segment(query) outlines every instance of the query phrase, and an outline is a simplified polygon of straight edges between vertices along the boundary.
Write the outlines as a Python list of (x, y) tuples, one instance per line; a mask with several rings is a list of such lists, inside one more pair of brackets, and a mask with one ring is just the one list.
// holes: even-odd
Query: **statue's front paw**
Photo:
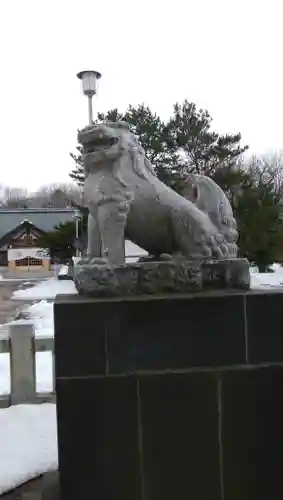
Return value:
[(217, 258), (215, 259), (220, 259), (227, 258), (229, 253), (229, 250), (224, 237), (222, 234), (218, 233), (218, 234), (210, 236), (210, 240), (211, 244), (210, 249), (211, 247), (213, 257)]
[(220, 260), (228, 257), (229, 254), (229, 250), (223, 235), (213, 230), (208, 232), (204, 230), (200, 233), (200, 237), (198, 242), (203, 257), (208, 258), (212, 258)]

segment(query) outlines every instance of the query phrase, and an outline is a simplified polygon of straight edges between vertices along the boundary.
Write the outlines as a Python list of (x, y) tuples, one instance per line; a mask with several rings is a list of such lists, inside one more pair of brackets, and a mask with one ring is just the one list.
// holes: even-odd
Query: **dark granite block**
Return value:
[(247, 315), (248, 335), (248, 343), (249, 359), (250, 363), (283, 361), (283, 292), (271, 293), (247, 295), (246, 300)]
[(269, 367), (253, 370), (227, 372), (223, 374), (222, 400), (223, 408), (223, 429), (222, 433), (223, 443), (224, 483), (224, 500), (257, 500), (278, 499), (283, 497), (283, 394), (283, 367)]
[(141, 496), (140, 464), (138, 446), (136, 383), (135, 377), (122, 377), (120, 378), (109, 378), (74, 380), (57, 380), (58, 442), (61, 489), (62, 499), (70, 499), (87, 500), (94, 499), (117, 500), (139, 500)]
[(80, 301), (75, 297), (67, 302), (55, 302), (54, 307), (55, 337), (56, 367), (56, 377), (86, 376), (105, 373), (106, 367), (106, 358), (104, 328), (105, 318), (107, 315), (107, 305), (98, 302)]
[(243, 296), (239, 295), (208, 296), (177, 298), (168, 297), (160, 300), (141, 300), (117, 302), (112, 302), (111, 315), (107, 323), (107, 347), (110, 372), (134, 372), (138, 370), (181, 369), (199, 366), (212, 366), (245, 363), (245, 344)]
[(209, 372), (179, 375), (174, 374), (155, 376), (144, 376), (139, 379), (139, 388), (142, 435), (143, 474), (144, 478), (144, 497), (148, 500), (170, 500), (174, 499), (183, 500), (191, 499), (196, 500), (221, 500), (218, 429), (217, 388), (217, 374)]

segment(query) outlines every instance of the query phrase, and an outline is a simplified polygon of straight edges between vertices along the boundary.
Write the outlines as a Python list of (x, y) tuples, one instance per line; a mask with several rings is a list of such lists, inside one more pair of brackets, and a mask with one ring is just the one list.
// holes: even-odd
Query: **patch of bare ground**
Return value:
[(7, 493), (0, 496), (0, 500), (60, 500), (59, 485), (59, 473), (56, 471), (47, 473), (34, 479)]
[[(20, 300), (16, 300), (12, 299), (13, 292), (20, 288), (26, 288), (31, 286), (31, 284), (24, 284), (20, 282), (16, 282), (0, 281), (0, 326), (7, 322), (15, 318), (24, 305), (26, 305), (26, 301)], [(34, 301), (30, 301), (31, 304)]]

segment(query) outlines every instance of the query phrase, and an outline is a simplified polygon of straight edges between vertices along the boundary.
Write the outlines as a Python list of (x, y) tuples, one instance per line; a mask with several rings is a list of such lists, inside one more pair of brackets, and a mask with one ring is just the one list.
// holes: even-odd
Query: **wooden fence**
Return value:
[[(26, 323), (17, 323), (9, 325), (7, 336), (0, 336), (0, 353), (10, 353), (10, 377), (11, 387), (10, 394), (4, 395), (0, 395), (0, 407), (4, 408), (12, 405), (24, 403), (30, 403), (55, 402), (55, 396), (54, 351), (54, 338), (44, 337), (35, 338), (34, 328), (32, 324)], [(45, 351), (52, 351), (53, 381), (52, 393), (38, 393), (36, 390), (36, 352), (42, 352)]]

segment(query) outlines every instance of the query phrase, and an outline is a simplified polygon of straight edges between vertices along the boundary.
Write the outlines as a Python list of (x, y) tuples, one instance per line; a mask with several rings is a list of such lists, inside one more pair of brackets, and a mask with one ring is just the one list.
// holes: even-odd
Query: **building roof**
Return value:
[(0, 240), (7, 233), (11, 231), (18, 226), (24, 221), (28, 221), (42, 231), (47, 232), (53, 230), (55, 225), (73, 220), (74, 208), (59, 209), (51, 208), (27, 209), (10, 209), (0, 208)]
[(0, 239), (0, 246), (2, 246), (8, 244), (14, 236), (18, 234), (20, 232), (25, 230), (26, 234), (30, 234), (32, 230), (37, 232), (40, 235), (46, 234), (45, 233), (42, 229), (38, 228), (35, 226), (30, 222), (26, 220), (24, 220), (24, 221), (10, 231), (6, 233)]

